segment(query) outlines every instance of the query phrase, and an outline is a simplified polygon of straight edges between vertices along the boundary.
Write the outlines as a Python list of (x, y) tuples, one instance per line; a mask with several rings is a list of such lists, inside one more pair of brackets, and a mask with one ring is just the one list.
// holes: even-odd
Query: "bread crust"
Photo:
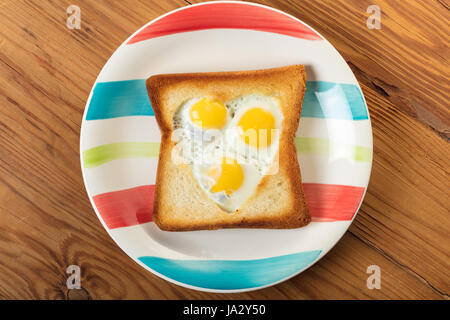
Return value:
[[(156, 119), (162, 133), (160, 153), (157, 172), (153, 214), (153, 219), (160, 229), (167, 231), (210, 230), (224, 228), (271, 228), (275, 229), (298, 228), (307, 225), (311, 220), (302, 185), (301, 174), (294, 141), (300, 118), (302, 102), (306, 86), (306, 75), (303, 65), (294, 65), (286, 67), (248, 71), (200, 73), (170, 74), (156, 75), (147, 79), (147, 88)], [(206, 194), (194, 178), (191, 169), (186, 165), (174, 164), (170, 155), (175, 144), (171, 139), (173, 128), (172, 119), (179, 106), (184, 102), (192, 98), (210, 96), (224, 102), (245, 94), (259, 94), (279, 98), (283, 121), (279, 144), (279, 168), (275, 174), (264, 176), (253, 193), (236, 213), (229, 213), (223, 210), (211, 199)]]

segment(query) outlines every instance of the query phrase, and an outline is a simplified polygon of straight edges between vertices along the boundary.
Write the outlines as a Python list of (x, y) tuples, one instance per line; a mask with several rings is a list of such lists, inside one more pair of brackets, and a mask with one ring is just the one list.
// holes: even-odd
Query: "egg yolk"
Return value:
[(238, 123), (238, 125), (242, 130), (240, 134), (245, 143), (254, 147), (259, 148), (270, 146), (272, 139), (272, 132), (271, 130), (276, 128), (275, 123), (275, 119), (273, 115), (269, 112), (261, 108), (252, 108), (244, 113)]
[(241, 187), (244, 178), (244, 174), (243, 170), (241, 166), (235, 159), (227, 158), (223, 158), (222, 163), (218, 166), (214, 166), (210, 168), (207, 174), (211, 178), (216, 182), (212, 187), (210, 191), (215, 193), (223, 191), (228, 195), (237, 190)]
[(227, 109), (223, 103), (217, 100), (212, 99), (208, 98), (202, 98), (191, 107), (190, 112), (190, 116), (192, 123), (201, 128), (206, 129), (219, 129), (223, 127), (226, 122)]

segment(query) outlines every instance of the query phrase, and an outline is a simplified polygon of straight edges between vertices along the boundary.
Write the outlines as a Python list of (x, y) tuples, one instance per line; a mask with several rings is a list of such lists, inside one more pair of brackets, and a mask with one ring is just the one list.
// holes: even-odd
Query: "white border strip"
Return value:
[[(131, 158), (114, 160), (93, 168), (85, 169), (85, 178), (90, 187), (91, 194), (96, 195), (104, 193), (122, 190), (145, 185), (154, 185), (156, 182), (156, 175), (158, 162), (158, 158)], [(331, 158), (313, 155), (303, 154), (298, 156), (302, 174), (302, 179), (303, 183), (313, 183), (345, 185), (363, 187), (367, 186), (367, 174), (370, 169), (370, 163), (353, 161), (345, 159), (337, 159), (333, 161), (329, 159)]]
[[(83, 123), (83, 151), (100, 145), (121, 142), (160, 142), (161, 136), (155, 117), (151, 116), (133, 116), (129, 117), (124, 117), (108, 119), (87, 121)], [(371, 141), (367, 141), (367, 137), (371, 135), (371, 128), (369, 120), (361, 120), (357, 121), (332, 119), (312, 118), (301, 118), (296, 137), (304, 137), (323, 138), (328, 139), (332, 136), (332, 141), (371, 148)]]
[[(224, 229), (211, 231), (167, 232), (162, 231), (152, 222), (144, 224), (122, 228), (113, 229), (108, 232), (122, 240), (121, 247), (135, 257), (148, 256), (155, 256), (172, 259), (179, 259), (206, 260), (210, 259), (227, 260), (241, 260), (260, 259), (312, 250), (321, 250), (334, 244), (332, 237), (322, 237), (318, 235), (333, 233), (337, 230), (342, 233), (347, 229), (350, 223), (349, 221), (338, 221), (334, 222), (320, 223), (312, 222), (304, 228), (279, 230), (273, 229)], [(261, 247), (264, 247), (264, 254), (261, 254)], [(214, 238), (210, 235), (214, 231)]]
[[(259, 31), (240, 29), (209, 29), (175, 34), (154, 38), (122, 47), (114, 54), (105, 66), (98, 80), (100, 82), (139, 79), (145, 79), (154, 74), (172, 73), (229, 71), (261, 69), (278, 67), (295, 64), (305, 64), (307, 75), (307, 81), (326, 81), (340, 83), (357, 84), (355, 77), (345, 62), (340, 57), (339, 53), (326, 41), (314, 41), (301, 39), (284, 35)], [(126, 61), (138, 61), (143, 62), (131, 64)]]

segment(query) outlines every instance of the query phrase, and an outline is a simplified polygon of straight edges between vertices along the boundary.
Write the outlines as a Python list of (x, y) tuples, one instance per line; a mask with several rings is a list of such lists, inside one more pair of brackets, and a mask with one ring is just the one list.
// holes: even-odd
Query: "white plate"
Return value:
[[(258, 289), (281, 282), (303, 271), (324, 256), (338, 241), (352, 222), (362, 201), (369, 181), (372, 159), (372, 133), (368, 111), (360, 87), (349, 67), (332, 45), (310, 27), (290, 15), (262, 5), (240, 2), (208, 2), (175, 10), (152, 21), (136, 32), (115, 51), (98, 76), (86, 105), (81, 134), (81, 157), (83, 176), (88, 194), (95, 211), (103, 225), (115, 242), (134, 260), (148, 270), (169, 281), (187, 287), (206, 291), (223, 292), (234, 292)], [(283, 66), (292, 64), (305, 64), (307, 72), (307, 87), (296, 142), (305, 191), (313, 219), (305, 228), (286, 230), (248, 229), (229, 229), (213, 231), (165, 232), (158, 229), (151, 219), (160, 135), (145, 87), (145, 79), (154, 74), (166, 73), (249, 70)]]

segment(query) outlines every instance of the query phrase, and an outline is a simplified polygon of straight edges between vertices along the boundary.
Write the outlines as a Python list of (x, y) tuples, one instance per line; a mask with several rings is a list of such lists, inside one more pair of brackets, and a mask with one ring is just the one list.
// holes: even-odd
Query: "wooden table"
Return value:
[[(254, 299), (448, 299), (450, 287), (449, 144), (450, 129), (449, 89), (449, 7), (445, 0), (423, 1), (344, 0), (260, 1), (296, 16), (316, 29), (336, 47), (353, 70), (361, 85), (369, 108), (373, 126), (374, 156), (371, 180), (365, 200), (352, 226), (331, 252), (310, 269), (288, 281), (266, 289), (241, 294), (217, 294), (194, 291), (170, 284), (146, 271), (129, 258), (109, 237), (94, 213), (85, 191), (80, 170), (79, 139), (82, 114), (91, 88), (101, 68), (118, 46), (131, 34), (147, 22), (170, 10), (188, 5), (193, 1), (174, 0), (164, 1), (141, 0), (137, 1), (59, 0), (37, 1), (3, 0), (0, 4), (0, 296), (5, 299)], [(66, 268), (71, 264), (80, 265), (82, 273), (80, 290), (68, 290)], [(71, 3), (81, 7), (81, 29), (68, 30), (66, 9)], [(381, 290), (369, 290), (366, 285), (368, 265), (378, 265), (381, 269)], [(368, 29), (366, 8), (374, 3), (381, 8), (381, 29)]]

